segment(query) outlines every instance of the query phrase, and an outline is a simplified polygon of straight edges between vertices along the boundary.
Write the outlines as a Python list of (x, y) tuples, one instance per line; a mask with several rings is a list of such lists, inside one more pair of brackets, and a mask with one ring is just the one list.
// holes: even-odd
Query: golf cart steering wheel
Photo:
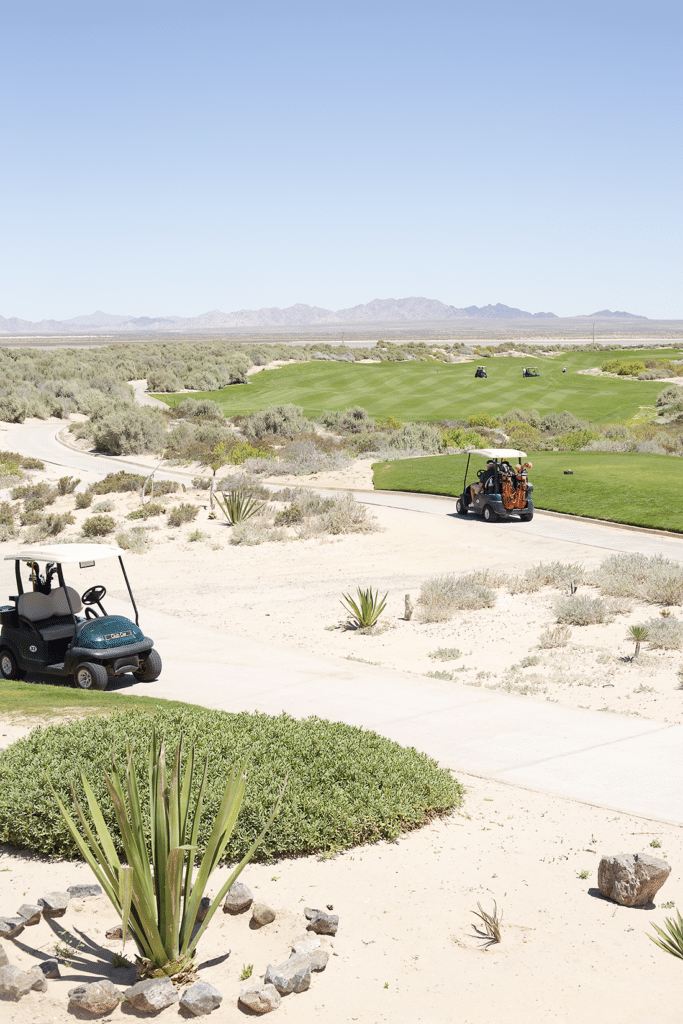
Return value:
[[(82, 604), (86, 606), (90, 606), (94, 604), (98, 605), (103, 615), (105, 614), (101, 604), (102, 600), (106, 594), (106, 588), (101, 585), (96, 585), (89, 588), (82, 594), (81, 599)], [(98, 617), (97, 613), (92, 607), (86, 607), (86, 618), (94, 618)]]

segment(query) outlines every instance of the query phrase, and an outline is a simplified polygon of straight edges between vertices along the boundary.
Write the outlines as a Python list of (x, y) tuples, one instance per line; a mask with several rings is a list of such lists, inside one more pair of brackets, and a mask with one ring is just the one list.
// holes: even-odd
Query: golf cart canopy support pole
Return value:
[(118, 558), (127, 587), (131, 602), (135, 612), (135, 622), (138, 627), (139, 625), (139, 618), (138, 611), (132, 591), (127, 575), (121, 555), (119, 555)]
[(463, 494), (464, 492), (466, 487), (466, 483), (469, 467), (471, 455), (471, 451), (469, 454), (468, 452), (468, 458), (466, 466), (465, 475), (463, 483)]

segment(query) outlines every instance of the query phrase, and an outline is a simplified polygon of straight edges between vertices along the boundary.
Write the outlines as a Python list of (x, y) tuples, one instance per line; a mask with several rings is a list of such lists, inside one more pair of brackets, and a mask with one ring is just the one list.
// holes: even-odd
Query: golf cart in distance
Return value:
[(484, 366), (477, 366), (475, 373), (475, 378), (487, 378), (487, 372)]
[(536, 367), (523, 367), (522, 372), (523, 377), (541, 377)]
[[(482, 449), (469, 452), (463, 484), (463, 490), (456, 502), (457, 515), (465, 515), (471, 511), (481, 513), (487, 522), (493, 522), (500, 518), (508, 518), (516, 513), (523, 522), (529, 522), (533, 517), (534, 506), (531, 497), (533, 486), (528, 480), (528, 470), (532, 468), (531, 462), (522, 464), (522, 458), (526, 458), (526, 453), (512, 449)], [(468, 485), (466, 480), (472, 455), (487, 458), (486, 468), (477, 472), (477, 481)], [(515, 466), (510, 462), (516, 458), (519, 463)]]
[[(72, 678), (78, 688), (106, 690), (109, 677), (132, 673), (138, 681), (147, 682), (158, 678), (163, 664), (151, 641), (140, 631), (138, 612), (122, 559), (123, 550), (115, 546), (76, 543), (72, 544), (36, 545), (4, 557), (14, 561), (18, 595), (9, 598), (11, 604), (0, 607), (0, 678), (21, 679), (29, 672)], [(90, 586), (81, 597), (75, 589), (65, 584), (63, 569), (64, 563), (78, 563), (81, 568), (93, 567), (97, 559), (118, 557), (135, 615), (135, 622), (122, 616), (107, 614), (101, 603), (106, 594), (105, 586)], [(30, 568), (28, 580), (33, 588), (25, 593), (21, 575), (22, 562)], [(85, 605), (85, 617), (78, 616)], [(42, 576), (39, 563), (45, 563)]]

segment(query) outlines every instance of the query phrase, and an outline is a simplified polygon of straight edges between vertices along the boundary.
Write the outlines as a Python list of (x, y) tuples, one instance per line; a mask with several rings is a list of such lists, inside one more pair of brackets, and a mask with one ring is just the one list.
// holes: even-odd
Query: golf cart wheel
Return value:
[(495, 522), (498, 520), (498, 516), (491, 507), (489, 504), (484, 506), (483, 513), (483, 517), (486, 522)]
[(528, 513), (520, 514), (519, 518), (523, 522), (528, 522), (532, 520), (533, 518), (533, 511), (532, 513)]
[(9, 649), (5, 648), (0, 651), (0, 676), (5, 679), (18, 680), (23, 679), (26, 673), (19, 668), (17, 661), (14, 655)]
[(463, 503), (462, 499), (458, 498), (456, 502), (456, 513), (462, 516), (467, 515), (467, 509)]
[(140, 667), (132, 673), (136, 679), (141, 682), (150, 682), (156, 680), (159, 676), (162, 669), (162, 662), (158, 653), (155, 649), (151, 649), (146, 655), (140, 657)]
[(74, 672), (74, 681), (77, 688), (85, 690), (105, 690), (107, 687), (108, 676), (106, 668), (102, 664), (83, 662), (77, 666)]

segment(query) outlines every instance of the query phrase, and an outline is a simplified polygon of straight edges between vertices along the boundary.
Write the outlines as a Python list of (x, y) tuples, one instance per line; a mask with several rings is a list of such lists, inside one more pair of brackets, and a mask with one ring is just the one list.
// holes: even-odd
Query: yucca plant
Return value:
[(243, 488), (236, 488), (226, 492), (222, 501), (218, 494), (215, 495), (215, 500), (231, 525), (236, 525), (246, 521), (262, 510), (267, 503), (259, 500)]
[(683, 920), (679, 910), (676, 910), (677, 920), (670, 918), (665, 918), (664, 927), (663, 929), (655, 924), (653, 926), (658, 934), (659, 938), (651, 935), (647, 935), (655, 944), (665, 951), (679, 958), (683, 959)]
[(159, 741), (154, 730), (148, 748), (149, 817), (147, 830), (130, 746), (127, 751), (127, 764), (123, 774), (112, 758), (112, 772), (104, 777), (113, 804), (126, 863), (120, 861), (115, 844), (85, 773), (80, 771), (90, 817), (80, 803), (71, 782), (74, 807), (83, 832), (53, 789), (55, 799), (79, 850), (121, 918), (124, 943), (127, 929), (136, 943), (141, 977), (169, 976), (183, 982), (193, 977), (195, 948), (226, 893), (251, 858), (279, 809), (282, 793), (264, 829), (241, 860), (213, 900), (202, 924), (194, 931), (198, 912), (210, 876), (222, 858), (240, 810), (246, 782), (245, 764), (233, 768), (195, 875), (195, 858), (209, 770), (208, 754), (204, 764), (198, 789), (193, 785), (195, 778), (195, 746), (191, 746), (181, 778), (183, 737), (178, 741), (173, 762), (167, 768), (164, 738)]
[(637, 659), (640, 653), (641, 643), (647, 641), (650, 635), (650, 631), (648, 627), (644, 625), (632, 625), (628, 631), (629, 637), (635, 644), (635, 650), (633, 660)]
[(483, 927), (473, 925), (473, 929), (477, 938), (482, 940), (486, 948), (491, 945), (501, 942), (501, 928), (502, 914), (499, 919), (497, 905), (494, 899), (494, 908), (492, 914), (488, 914), (478, 902), (478, 912), (471, 912), (482, 921)]
[(359, 628), (368, 628), (374, 626), (384, 610), (388, 593), (388, 591), (380, 601), (378, 590), (373, 593), (372, 588), (363, 591), (359, 586), (357, 592), (358, 601), (354, 600), (350, 595), (344, 594), (341, 602), (346, 611), (349, 611)]

